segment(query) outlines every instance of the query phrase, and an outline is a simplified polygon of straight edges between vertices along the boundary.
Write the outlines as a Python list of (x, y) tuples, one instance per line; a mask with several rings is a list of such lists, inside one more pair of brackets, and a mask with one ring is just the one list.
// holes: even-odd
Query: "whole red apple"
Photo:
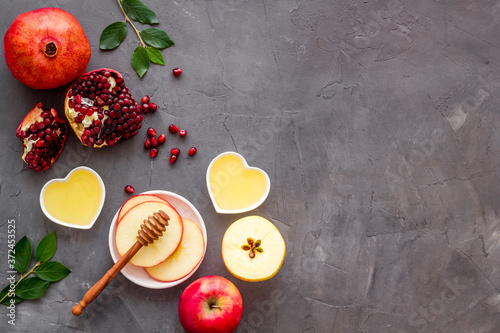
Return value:
[(183, 292), (180, 298), (178, 311), (181, 324), (187, 333), (209, 332), (214, 333), (231, 333), (236, 329), (242, 317), (243, 305), (241, 294), (235, 285), (227, 279), (220, 276), (213, 275), (203, 277), (190, 284)]

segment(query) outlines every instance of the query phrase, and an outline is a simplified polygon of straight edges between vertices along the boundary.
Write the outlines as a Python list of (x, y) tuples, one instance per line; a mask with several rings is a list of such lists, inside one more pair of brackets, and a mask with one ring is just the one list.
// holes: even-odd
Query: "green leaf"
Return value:
[(146, 24), (155, 24), (159, 23), (158, 19), (155, 13), (146, 5), (142, 1), (138, 0), (122, 0), (123, 8), (127, 15), (132, 19), (141, 23)]
[(146, 43), (151, 46), (156, 48), (161, 49), (167, 48), (175, 44), (166, 32), (160, 29), (154, 28), (149, 28), (140, 32), (141, 36)]
[(137, 74), (141, 77), (146, 73), (149, 67), (150, 62), (147, 50), (143, 47), (142, 46), (138, 46), (134, 51), (132, 55), (132, 65)]
[(35, 274), (41, 279), (45, 281), (52, 282), (58, 281), (62, 279), (72, 272), (67, 267), (60, 263), (55, 261), (49, 261), (41, 264), (39, 266), (35, 271)]
[(24, 273), (28, 268), (30, 261), (31, 261), (32, 247), (31, 243), (25, 235), (22, 239), (17, 242), (14, 248), (15, 256), (15, 261), (14, 266), (17, 272), (20, 274)]
[[(12, 297), (7, 296), (7, 297), (0, 303), (4, 305), (8, 305), (12, 304), (10, 299), (14, 300), (14, 304), (17, 304), (23, 301), (24, 300), (16, 296)], [(1, 291), (0, 292), (0, 299), (1, 299), (9, 293), (10, 289), (10, 285), (8, 285)], [(15, 294), (15, 291), (14, 292)]]
[(100, 49), (105, 50), (109, 50), (113, 49), (117, 47), (121, 44), (125, 37), (127, 32), (127, 26), (125, 22), (118, 21), (120, 22), (115, 22), (107, 26), (103, 31), (100, 37)]
[(20, 282), (16, 289), (16, 296), (17, 296), (23, 299), (36, 299), (42, 296), (46, 290), (50, 283), (42, 280), (37, 277), (31, 277), (24, 280)]
[(35, 252), (35, 257), (38, 262), (45, 262), (51, 259), (55, 253), (56, 251), (56, 237), (54, 232), (52, 232), (43, 237), (42, 239), (37, 246)]
[(165, 65), (164, 58), (160, 50), (157, 49), (152, 47), (148, 47), (146, 48), (150, 61), (156, 64), (163, 65)]

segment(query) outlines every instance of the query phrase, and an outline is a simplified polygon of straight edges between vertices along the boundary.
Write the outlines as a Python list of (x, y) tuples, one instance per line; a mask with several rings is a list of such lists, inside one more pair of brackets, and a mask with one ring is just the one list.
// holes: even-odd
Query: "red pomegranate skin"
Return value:
[(62, 86), (72, 81), (85, 73), (86, 68), (91, 56), (91, 50), (89, 42), (82, 28), (76, 18), (71, 14), (61, 9), (55, 8), (43, 8), (20, 14), (8, 28), (4, 37), (4, 53), (7, 65), (13, 76), (24, 84), (34, 89), (50, 89)]

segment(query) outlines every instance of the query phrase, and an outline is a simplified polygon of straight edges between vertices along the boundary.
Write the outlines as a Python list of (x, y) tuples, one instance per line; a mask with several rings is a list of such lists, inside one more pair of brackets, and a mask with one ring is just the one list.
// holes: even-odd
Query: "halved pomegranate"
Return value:
[(84, 74), (73, 83), (66, 95), (65, 102), (65, 113), (74, 132), (83, 144), (90, 147), (99, 148), (107, 145), (112, 146), (121, 138), (126, 139), (136, 135), (141, 127), (143, 118), (141, 111), (128, 88), (124, 85), (124, 79), (120, 73), (111, 69), (103, 68)]
[(38, 103), (26, 116), (21, 123), (16, 132), (17, 137), (23, 142), (24, 152), (22, 159), (28, 164), (29, 168), (37, 172), (43, 171), (49, 168), (55, 161), (62, 151), (66, 139), (67, 129), (66, 122), (58, 116), (57, 111), (53, 108), (49, 110), (42, 103)]

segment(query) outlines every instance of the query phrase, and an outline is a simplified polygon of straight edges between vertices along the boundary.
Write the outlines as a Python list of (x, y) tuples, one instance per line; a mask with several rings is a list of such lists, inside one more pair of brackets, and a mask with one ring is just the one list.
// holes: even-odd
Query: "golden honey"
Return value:
[(59, 181), (49, 184), (46, 188), (43, 195), (43, 199), (46, 211), (53, 217), (65, 223), (77, 225), (90, 225), (100, 210), (103, 193), (100, 182), (96, 175), (89, 171), (84, 169), (80, 169), (73, 172), (66, 181)]

